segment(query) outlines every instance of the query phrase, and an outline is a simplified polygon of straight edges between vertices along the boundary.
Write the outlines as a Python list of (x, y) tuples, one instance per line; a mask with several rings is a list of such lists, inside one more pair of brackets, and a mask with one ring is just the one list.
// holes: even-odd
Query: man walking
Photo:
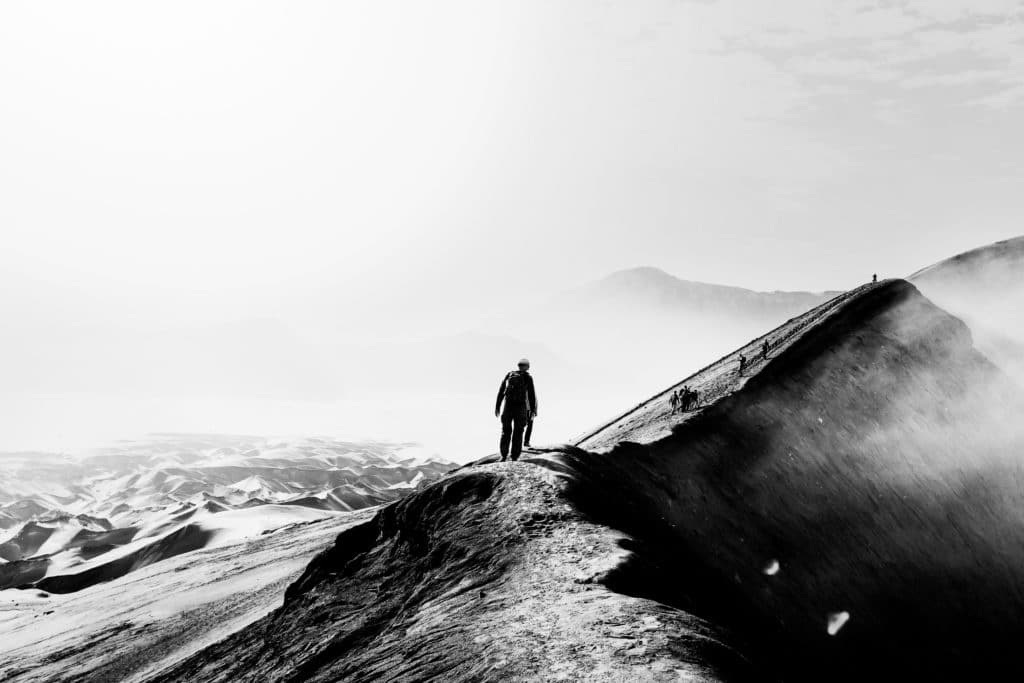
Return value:
[(496, 401), (495, 416), (500, 417), (502, 428), (499, 446), (502, 462), (510, 458), (514, 461), (519, 459), (522, 449), (524, 430), (529, 425), (532, 433), (532, 420), (537, 416), (537, 401), (533, 379), (529, 372), (530, 362), (524, 358), (519, 361), (517, 370), (508, 373), (501, 383)]

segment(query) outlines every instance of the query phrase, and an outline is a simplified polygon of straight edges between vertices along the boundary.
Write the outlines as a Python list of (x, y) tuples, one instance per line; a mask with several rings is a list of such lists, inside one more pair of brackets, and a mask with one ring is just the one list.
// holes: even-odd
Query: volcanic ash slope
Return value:
[(712, 403), (682, 417), (662, 410), (663, 395), (598, 431), (636, 439), (612, 444), (582, 441), (597, 452), (568, 447), (535, 455), (524, 463), (479, 465), (459, 471), (378, 513), (371, 522), (347, 530), (290, 586), (281, 609), (182, 663), (156, 680), (195, 681), (578, 679), (609, 680), (807, 680), (977, 677), (1001, 668), (1024, 673), (1014, 647), (1024, 634), (1024, 527), (1019, 416), (1024, 406), (1020, 390), (974, 349), (968, 329), (901, 280), (863, 288), (772, 334), (780, 343), (741, 378), (729, 356), (690, 382), (713, 384)]

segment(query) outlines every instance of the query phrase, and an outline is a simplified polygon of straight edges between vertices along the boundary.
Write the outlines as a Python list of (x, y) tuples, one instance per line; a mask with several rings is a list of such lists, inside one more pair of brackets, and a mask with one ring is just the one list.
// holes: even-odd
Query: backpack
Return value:
[(513, 371), (508, 374), (506, 378), (505, 397), (506, 405), (518, 408), (526, 408), (528, 403), (528, 377), (523, 373), (517, 371)]

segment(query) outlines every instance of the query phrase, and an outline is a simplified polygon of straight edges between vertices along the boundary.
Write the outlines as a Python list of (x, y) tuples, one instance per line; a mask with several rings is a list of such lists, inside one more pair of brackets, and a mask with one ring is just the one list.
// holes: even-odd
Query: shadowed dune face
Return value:
[(929, 674), (944, 678), (1007, 666), (1022, 672), (1024, 665), (1011, 654), (1024, 632), (1020, 618), (1024, 605), (1024, 431), (1020, 425), (1024, 404), (1019, 389), (974, 349), (967, 326), (930, 303), (909, 284), (897, 281), (861, 296), (749, 380), (744, 390), (723, 400), (664, 440), (647, 446), (623, 444), (607, 454), (567, 453), (565, 465), (578, 476), (569, 495), (594, 519), (629, 533), (632, 557), (607, 580), (613, 589), (679, 606), (734, 630), (748, 653), (786, 678), (823, 679)]

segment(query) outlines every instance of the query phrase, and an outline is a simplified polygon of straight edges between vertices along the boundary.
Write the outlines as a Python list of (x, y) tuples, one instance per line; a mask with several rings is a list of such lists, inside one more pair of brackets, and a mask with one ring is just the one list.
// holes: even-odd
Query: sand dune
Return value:
[(246, 625), (280, 605), (285, 586), (297, 576), (311, 557), (343, 528), (364, 520), (372, 513), (365, 511), (296, 522), (278, 516), (285, 526), (224, 545), (215, 541), (210, 547), (155, 563), (115, 580), (65, 595), (55, 595), (36, 590), (0, 590), (0, 680), (22, 683), (138, 681)]
[(550, 678), (632, 680), (840, 679), (973, 677), (1001, 668), (1022, 669), (1013, 656), (1024, 598), (1019, 457), (1024, 441), (1014, 418), (1024, 407), (1022, 391), (973, 347), (969, 329), (902, 281), (889, 281), (852, 292), (772, 332), (774, 350), (739, 376), (733, 353), (685, 382), (703, 388), (710, 403), (684, 416), (669, 414), (663, 393), (594, 431), (580, 445), (533, 454), (524, 463), (471, 465), (380, 512), (370, 523), (348, 530), (289, 588), (283, 608), (154, 679), (180, 681)]
[[(260, 535), (266, 531), (288, 525), (323, 519), (327, 514), (304, 507), (266, 505), (242, 510), (196, 510), (176, 527), (159, 535), (140, 533), (136, 540), (97, 558), (63, 567), (64, 571), (57, 573), (51, 568), (47, 577), (33, 581), (33, 586), (50, 593), (69, 593), (119, 578), (131, 572), (185, 553), (237, 543)], [(61, 558), (54, 558), (53, 563), (59, 566)]]
[[(104, 582), (182, 553), (210, 547), (247, 529), (262, 530), (262, 526), (320, 518), (330, 513), (356, 510), (394, 501), (427, 480), (436, 478), (452, 467), (406, 444), (356, 443), (324, 439), (273, 439), (208, 435), (157, 435), (148, 441), (128, 442), (79, 457), (45, 454), (5, 454), (2, 459), (9, 467), (0, 472), (0, 499), (28, 495), (2, 506), (12, 522), (0, 535), (0, 589), (37, 586), (50, 592), (66, 593)], [(56, 478), (60, 498), (46, 487), (50, 477)]]

